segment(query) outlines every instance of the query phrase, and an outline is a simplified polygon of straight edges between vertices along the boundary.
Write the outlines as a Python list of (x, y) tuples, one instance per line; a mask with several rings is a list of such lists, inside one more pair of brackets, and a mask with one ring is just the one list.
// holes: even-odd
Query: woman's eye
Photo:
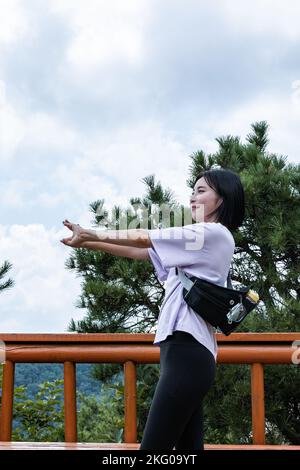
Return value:
[[(198, 190), (198, 192), (204, 192), (204, 190)], [(192, 196), (194, 193), (195, 192), (192, 192)]]
[(198, 190), (198, 192), (205, 192), (202, 190)]

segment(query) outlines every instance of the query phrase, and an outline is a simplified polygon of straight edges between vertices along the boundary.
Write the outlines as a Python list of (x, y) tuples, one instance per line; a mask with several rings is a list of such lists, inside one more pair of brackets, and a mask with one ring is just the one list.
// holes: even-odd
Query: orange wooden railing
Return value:
[[(0, 441), (11, 441), (12, 431), (14, 387), (14, 363), (64, 363), (65, 442), (77, 442), (76, 407), (76, 363), (119, 363), (124, 365), (124, 394), (125, 422), (124, 443), (137, 443), (136, 407), (137, 401), (136, 376), (136, 364), (149, 363), (159, 363), (160, 348), (153, 344), (154, 334), (85, 334), (69, 333), (67, 334), (0, 334), (0, 341), (4, 342), (6, 355), (3, 370), (2, 401), (0, 421)], [(217, 363), (250, 364), (251, 370), (252, 418), (253, 444), (260, 445), (265, 445), (265, 415), (264, 392), (264, 364), (290, 364), (297, 367), (293, 360), (295, 349), (293, 342), (297, 340), (300, 345), (300, 333), (234, 333), (227, 337), (219, 332), (216, 336), (218, 344)]]

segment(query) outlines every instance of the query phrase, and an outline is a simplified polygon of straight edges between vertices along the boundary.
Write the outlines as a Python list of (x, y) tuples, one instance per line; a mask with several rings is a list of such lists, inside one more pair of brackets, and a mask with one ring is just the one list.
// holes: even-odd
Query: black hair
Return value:
[(229, 169), (219, 168), (221, 169), (212, 169), (203, 171), (199, 173), (195, 181), (194, 186), (199, 179), (203, 177), (208, 185), (223, 199), (222, 203), (211, 213), (208, 215), (212, 215), (216, 214), (216, 221), (226, 226), (232, 232), (242, 225), (245, 215), (245, 197), (243, 185), (238, 174)]

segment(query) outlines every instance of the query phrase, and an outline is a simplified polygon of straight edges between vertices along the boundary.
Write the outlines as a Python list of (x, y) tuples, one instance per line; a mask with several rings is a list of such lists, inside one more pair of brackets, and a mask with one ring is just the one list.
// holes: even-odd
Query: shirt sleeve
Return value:
[(153, 247), (154, 248), (148, 248), (148, 252), (157, 274), (160, 280), (165, 280), (168, 275), (169, 269), (176, 266), (180, 267), (190, 265), (199, 262), (202, 254), (205, 249), (205, 245), (204, 241), (205, 235), (204, 224), (200, 223), (178, 227), (173, 227), (162, 229), (147, 230)]
[(164, 267), (160, 258), (155, 250), (151, 248), (148, 248), (148, 252), (153, 265), (157, 276), (160, 281), (164, 281), (168, 278), (169, 270), (169, 269)]

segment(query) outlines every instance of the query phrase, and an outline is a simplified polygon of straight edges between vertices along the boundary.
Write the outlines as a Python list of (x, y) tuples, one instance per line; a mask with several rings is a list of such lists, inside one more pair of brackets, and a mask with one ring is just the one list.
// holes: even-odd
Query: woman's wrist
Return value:
[(99, 237), (97, 236), (97, 232), (93, 230), (83, 229), (82, 229), (79, 234), (80, 240), (81, 238), (81, 243), (92, 241), (99, 241)]

